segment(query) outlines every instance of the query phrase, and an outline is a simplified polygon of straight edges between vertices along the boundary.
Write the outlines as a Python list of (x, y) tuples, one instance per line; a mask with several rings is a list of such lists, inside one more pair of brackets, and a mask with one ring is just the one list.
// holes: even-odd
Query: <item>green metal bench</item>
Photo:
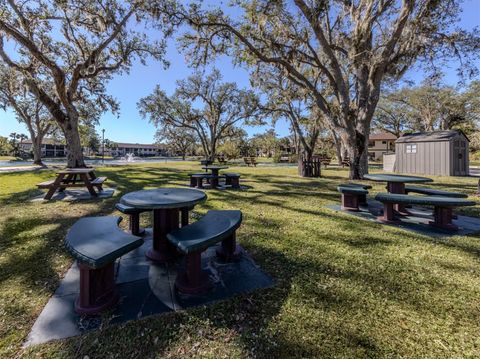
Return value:
[(149, 210), (140, 209), (124, 205), (118, 202), (115, 206), (117, 210), (129, 216), (129, 230), (133, 235), (140, 236), (145, 233), (145, 229), (140, 226), (140, 214)]
[(426, 187), (408, 186), (409, 185), (405, 186), (405, 193), (407, 194), (411, 193), (415, 193), (427, 195), (432, 196), (439, 196), (457, 198), (467, 198), (468, 196), (469, 195), (463, 193), (457, 192), (452, 192), (434, 189)]
[(185, 271), (178, 274), (175, 283), (177, 290), (182, 293), (195, 294), (206, 291), (211, 285), (210, 281), (206, 272), (202, 271), (201, 266), (201, 253), (211, 246), (222, 241), (221, 247), (217, 251), (217, 256), (226, 261), (231, 261), (236, 259), (241, 255), (241, 250), (236, 243), (236, 231), (239, 227), (242, 221), (242, 215), (241, 211), (235, 210), (212, 210), (199, 220), (194, 223), (171, 232), (167, 236), (168, 240), (182, 253), (185, 254)]
[[(337, 190), (341, 193), (341, 209), (349, 211), (359, 211), (359, 204), (367, 204), (366, 197), (367, 193), (368, 195), (368, 190), (362, 187), (365, 187), (359, 184), (360, 185), (348, 183), (337, 186)], [(365, 186), (370, 187), (368, 185)]]
[(84, 315), (94, 315), (115, 305), (118, 299), (115, 288), (114, 264), (116, 259), (142, 245), (143, 241), (140, 237), (134, 236), (121, 230), (117, 224), (123, 219), (120, 217), (106, 216), (104, 217), (89, 217), (80, 219), (72, 226), (67, 234), (65, 241), (66, 248), (77, 261), (80, 272), (80, 290), (79, 295), (75, 302), (75, 309), (77, 313)]
[(374, 198), (378, 201), (382, 202), (384, 205), (384, 214), (378, 218), (381, 221), (387, 223), (396, 223), (400, 222), (395, 217), (393, 206), (395, 204), (402, 204), (421, 205), (434, 206), (434, 221), (431, 221), (429, 224), (436, 227), (453, 231), (459, 228), (452, 222), (453, 216), (452, 210), (454, 207), (465, 206), (472, 206), (476, 204), (475, 202), (461, 198), (453, 198), (441, 196), (414, 196), (402, 194), (380, 193)]

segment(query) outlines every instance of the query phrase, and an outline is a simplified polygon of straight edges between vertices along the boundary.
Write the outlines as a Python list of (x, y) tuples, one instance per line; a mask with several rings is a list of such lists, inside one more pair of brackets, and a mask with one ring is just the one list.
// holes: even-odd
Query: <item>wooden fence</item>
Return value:
[(321, 177), (321, 169), (322, 161), (321, 157), (317, 156), (313, 156), (311, 160), (309, 161), (303, 157), (299, 161), (299, 175), (303, 177)]

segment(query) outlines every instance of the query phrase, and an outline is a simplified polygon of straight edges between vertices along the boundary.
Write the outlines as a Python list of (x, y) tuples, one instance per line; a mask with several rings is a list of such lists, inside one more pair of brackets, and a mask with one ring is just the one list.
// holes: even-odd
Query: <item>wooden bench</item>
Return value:
[(80, 219), (70, 228), (65, 240), (65, 245), (67, 249), (77, 261), (80, 272), (80, 293), (75, 302), (75, 311), (82, 315), (94, 315), (115, 305), (118, 299), (115, 286), (114, 264), (116, 259), (142, 245), (143, 241), (140, 237), (134, 236), (121, 230), (118, 225), (122, 218), (118, 217), (108, 216), (104, 217), (89, 217)]
[(244, 161), (247, 166), (250, 167), (250, 165), (254, 166), (255, 168), (257, 164), (256, 158), (255, 160), (255, 157), (244, 157)]
[(236, 231), (239, 227), (242, 221), (242, 215), (241, 211), (235, 210), (226, 210), (216, 211), (209, 211), (206, 215), (196, 222), (192, 224), (170, 232), (167, 236), (168, 239), (180, 252), (185, 254), (185, 270), (179, 273), (175, 281), (175, 286), (180, 293), (195, 294), (203, 292), (209, 289), (211, 285), (210, 281), (206, 272), (202, 271), (201, 264), (201, 254), (209, 247), (222, 241), (221, 247), (217, 250), (217, 254), (223, 261), (231, 261), (237, 259), (241, 254), (241, 249), (236, 243)]
[(338, 192), (340, 192), (342, 197), (341, 202), (341, 209), (348, 211), (359, 211), (359, 204), (366, 204), (366, 195), (368, 194), (368, 190), (364, 189), (361, 185), (351, 184), (342, 184), (337, 187)]
[(321, 164), (324, 165), (324, 168), (328, 168), (326, 167), (331, 164), (331, 158), (329, 157), (321, 157), (320, 160)]
[[(89, 182), (91, 185), (96, 187), (100, 189), (98, 190), (103, 190), (102, 187), (103, 183), (107, 180), (107, 177), (97, 177)], [(59, 187), (65, 188), (70, 187), (85, 187), (85, 185), (83, 182), (79, 183), (75, 183), (63, 182), (59, 184)], [(45, 181), (38, 184), (36, 186), (40, 189), (46, 189), (52, 187), (54, 184), (55, 180), (48, 180), (50, 181)]]
[(346, 167), (345, 166), (349, 167), (350, 165), (350, 159), (348, 158), (346, 158), (341, 161), (342, 168)]
[(129, 216), (129, 229), (130, 233), (137, 236), (141, 236), (145, 233), (145, 229), (140, 226), (140, 214), (149, 210), (140, 209), (121, 204), (122, 203), (118, 203), (114, 206), (117, 210)]
[(383, 216), (378, 217), (379, 220), (386, 223), (398, 223), (393, 208), (394, 204), (426, 205), (430, 206), (434, 206), (434, 220), (428, 223), (432, 226), (453, 231), (459, 228), (452, 222), (453, 216), (452, 212), (454, 207), (465, 206), (472, 206), (476, 204), (474, 201), (470, 201), (462, 198), (453, 198), (441, 196), (414, 196), (403, 194), (380, 193), (374, 198), (378, 201), (382, 202), (384, 205), (384, 209)]
[(217, 156), (217, 160), (219, 163), (220, 164), (227, 164), (227, 159), (226, 161), (225, 157), (221, 156)]
[(240, 182), (239, 184), (240, 178), (240, 174), (234, 173), (225, 173), (223, 174), (225, 177), (225, 185), (227, 186), (231, 186), (231, 188), (238, 189), (240, 188)]
[(468, 196), (469, 195), (463, 193), (457, 192), (452, 192), (434, 189), (426, 187), (421, 187), (405, 185), (405, 193), (407, 194), (411, 193), (415, 193), (427, 195), (432, 196), (439, 196), (455, 198), (467, 198)]

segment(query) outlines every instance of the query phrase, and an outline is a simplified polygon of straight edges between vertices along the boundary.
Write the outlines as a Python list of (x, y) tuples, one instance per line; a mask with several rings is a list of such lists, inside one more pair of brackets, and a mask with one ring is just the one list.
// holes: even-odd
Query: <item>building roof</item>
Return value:
[(456, 130), (449, 130), (445, 131), (418, 132), (409, 134), (406, 134), (399, 138), (394, 142), (398, 143), (419, 142), (432, 142), (449, 141), (456, 137), (460, 134), (464, 136), (468, 140), (462, 131)]
[[(64, 144), (63, 140), (57, 140), (55, 141), (51, 138), (44, 138), (42, 142), (42, 144), (46, 144), (51, 145), (55, 144), (56, 145), (64, 145)], [(32, 144), (32, 143), (31, 139), (27, 139), (21, 142), (24, 144)]]
[(383, 133), (378, 133), (370, 134), (369, 139), (372, 140), (396, 140), (397, 138), (398, 137), (393, 134), (385, 132), (381, 132)]
[(160, 145), (154, 144), (148, 144), (130, 143), (116, 143), (116, 144), (119, 148), (123, 147), (130, 148), (150, 148), (157, 149), (161, 146)]

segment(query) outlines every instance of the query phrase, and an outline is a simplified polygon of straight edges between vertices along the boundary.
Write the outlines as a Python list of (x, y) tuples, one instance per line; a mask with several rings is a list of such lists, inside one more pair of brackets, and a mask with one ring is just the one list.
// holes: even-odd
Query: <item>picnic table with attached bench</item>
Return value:
[(57, 190), (61, 192), (70, 187), (86, 187), (91, 195), (97, 197), (96, 187), (99, 192), (103, 190), (103, 184), (107, 179), (107, 177), (97, 177), (94, 172), (94, 168), (68, 168), (63, 170), (57, 171), (57, 175), (56, 179), (47, 181), (37, 184), (37, 187), (41, 189), (49, 189), (44, 198), (47, 200), (51, 199)]
[[(378, 182), (387, 182), (387, 186), (386, 188), (389, 193), (396, 194), (406, 194), (405, 187), (405, 183), (419, 183), (432, 182), (433, 180), (429, 178), (413, 176), (390, 174), (368, 174), (363, 176), (365, 179)], [(408, 214), (404, 203), (398, 203), (400, 204), (395, 204), (394, 208), (398, 213), (406, 215)]]
[[(217, 188), (219, 185), (219, 179), (222, 177), (219, 175), (219, 171), (224, 169), (228, 169), (228, 167), (226, 166), (221, 166), (212, 165), (208, 166), (205, 166), (201, 168), (206, 170), (204, 171), (210, 171), (211, 173), (209, 177), (205, 177), (209, 180), (209, 182), (212, 188)], [(201, 179), (198, 180), (201, 181)]]
[(195, 189), (185, 188), (161, 188), (157, 189), (142, 190), (129, 193), (125, 195), (120, 199), (120, 203), (127, 206), (141, 210), (153, 210), (153, 246), (147, 251), (146, 256), (151, 260), (156, 262), (163, 263), (168, 261), (175, 257), (175, 252), (168, 242), (166, 235), (173, 230), (179, 228), (181, 215), (182, 226), (188, 225), (188, 211), (192, 209), (195, 205), (206, 200), (207, 196), (204, 192)]

